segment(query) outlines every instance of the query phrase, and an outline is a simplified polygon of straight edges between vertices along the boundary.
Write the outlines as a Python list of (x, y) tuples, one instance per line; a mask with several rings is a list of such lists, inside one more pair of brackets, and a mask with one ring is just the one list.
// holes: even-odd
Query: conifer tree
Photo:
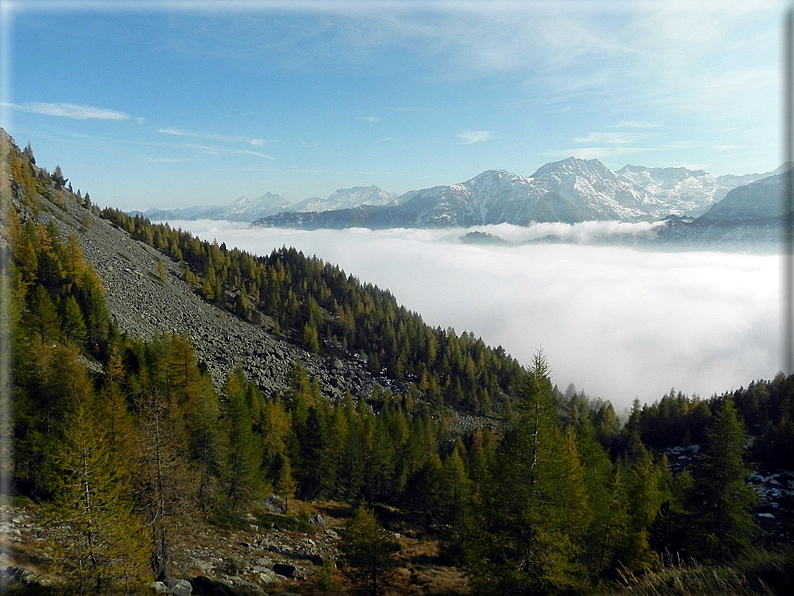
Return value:
[(32, 302), (30, 311), (32, 320), (32, 325), (36, 332), (40, 334), (41, 338), (46, 341), (52, 341), (58, 339), (60, 335), (60, 318), (48, 291), (41, 285), (37, 285), (32, 297)]
[(224, 387), (225, 401), (222, 408), (222, 422), (226, 438), (225, 490), (229, 505), (232, 511), (250, 499), (260, 485), (261, 452), (257, 448), (253, 432), (251, 412), (246, 399), (246, 392), (248, 381), (239, 365), (229, 376)]
[(57, 458), (60, 471), (58, 487), (54, 504), (54, 518), (60, 524), (59, 541), (59, 564), (66, 576), (72, 580), (77, 594), (128, 593), (138, 589), (149, 576), (148, 559), (151, 551), (148, 537), (142, 521), (135, 513), (126, 479), (121, 475), (123, 460), (116, 459), (108, 428), (91, 392), (87, 392), (79, 397), (74, 396)]
[(217, 485), (221, 476), (223, 446), (220, 434), (219, 422), (220, 410), (219, 399), (211, 380), (208, 376), (202, 376), (200, 386), (200, 392), (187, 411), (186, 421), (189, 440), (190, 459), (198, 469), (199, 479), (197, 490), (197, 499), (200, 506), (206, 511), (210, 510), (214, 505), (217, 489)]
[(344, 399), (348, 430), (345, 444), (343, 461), (340, 470), (340, 490), (345, 499), (353, 499), (358, 498), (365, 482), (364, 441), (359, 413), (353, 405), (351, 396), (348, 391)]
[(65, 310), (63, 320), (64, 333), (67, 338), (79, 345), (84, 345), (87, 340), (87, 329), (83, 319), (82, 313), (74, 296), (70, 295), (66, 300), (65, 305)]
[(628, 523), (626, 536), (618, 554), (623, 565), (630, 569), (641, 570), (650, 568), (654, 563), (656, 558), (649, 541), (651, 528), (658, 511), (665, 499), (660, 490), (661, 469), (654, 463), (651, 455), (635, 431), (630, 435), (627, 453), (625, 460), (625, 483), (628, 508)]
[(340, 545), (346, 567), (344, 573), (350, 577), (361, 592), (373, 596), (383, 593), (388, 584), (390, 571), (396, 566), (396, 553), (400, 551), (400, 546), (390, 533), (381, 527), (371, 509), (361, 506), (356, 509), (352, 517), (346, 525), (342, 541)]
[(343, 400), (338, 400), (334, 405), (327, 419), (326, 444), (328, 470), (327, 475), (327, 485), (331, 494), (336, 496), (342, 492), (342, 479), (345, 457), (345, 451), (349, 429), (348, 420), (344, 411)]
[(142, 396), (138, 401), (138, 422), (141, 459), (139, 463), (140, 484), (137, 499), (150, 532), (152, 545), (150, 564), (156, 579), (161, 580), (166, 579), (170, 573), (173, 544), (182, 527), (183, 516), (188, 516), (193, 509), (191, 485), (194, 479), (189, 472), (184, 450), (185, 440), (182, 422), (164, 397), (156, 390)]
[(304, 425), (298, 428), (300, 445), (301, 461), (302, 468), (298, 477), (300, 498), (307, 500), (313, 500), (319, 497), (324, 483), (325, 470), (323, 453), (324, 449), (324, 440), (320, 418), (319, 409), (311, 406), (308, 410), (308, 414)]
[(542, 354), (537, 353), (528, 374), (528, 386), (514, 426), (504, 439), (504, 446), (498, 455), (483, 499), (482, 516), (486, 525), (484, 539), (474, 548), (479, 554), (470, 558), (478, 588), (496, 593), (527, 594), (542, 590), (575, 590), (582, 585), (584, 578), (580, 562), (584, 547), (584, 539), (591, 515), (588, 502), (584, 475), (574, 437), (560, 430), (546, 362)]
[(457, 563), (467, 564), (465, 558), (468, 553), (467, 544), (472, 533), (476, 531), (475, 526), (471, 485), (461, 453), (464, 449), (461, 444), (448, 455), (443, 464), (442, 475), (442, 497), (440, 510), (441, 524), (441, 533), (444, 546), (443, 550), (445, 555)]
[(757, 501), (757, 496), (746, 480), (751, 470), (744, 460), (746, 436), (732, 398), (726, 398), (714, 416), (706, 434), (706, 438), (694, 476), (695, 481), (689, 497), (689, 503), (693, 516), (692, 520), (696, 533), (696, 549), (693, 554), (699, 558), (722, 562), (732, 559), (750, 544), (750, 539), (758, 530), (752, 515), (752, 507)]
[(271, 467), (270, 475), (272, 479), (273, 487), (276, 494), (284, 499), (285, 505), (285, 513), (289, 512), (289, 500), (294, 497), (298, 485), (293, 476), (290, 461), (284, 452), (279, 451), (275, 455)]

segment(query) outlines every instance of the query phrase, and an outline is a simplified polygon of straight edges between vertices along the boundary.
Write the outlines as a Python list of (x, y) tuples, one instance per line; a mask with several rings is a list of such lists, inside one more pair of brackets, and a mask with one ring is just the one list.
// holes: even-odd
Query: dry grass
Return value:
[(730, 566), (705, 566), (694, 563), (668, 563), (660, 569), (639, 576), (627, 571), (622, 574), (622, 587), (603, 590), (602, 594), (642, 596), (688, 596), (692, 594), (707, 596), (769, 596), (794, 593), (794, 547), (778, 552), (759, 550), (752, 551)]

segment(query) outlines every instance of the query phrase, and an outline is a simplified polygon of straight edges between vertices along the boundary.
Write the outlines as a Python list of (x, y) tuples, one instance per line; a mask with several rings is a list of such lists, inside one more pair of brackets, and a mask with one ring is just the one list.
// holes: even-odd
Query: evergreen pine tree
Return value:
[(63, 322), (64, 333), (67, 338), (79, 345), (84, 345), (87, 340), (87, 329), (83, 319), (82, 313), (74, 296), (70, 295), (66, 300)]
[(76, 593), (126, 593), (138, 589), (149, 575), (147, 562), (150, 552), (149, 540), (142, 520), (136, 515), (125, 478), (120, 475), (122, 460), (116, 459), (106, 423), (96, 405), (92, 394), (88, 392), (75, 400), (66, 420), (66, 427), (57, 458), (60, 471), (57, 491), (54, 503), (54, 518), (60, 524), (58, 565), (71, 581)]
[(222, 422), (226, 437), (225, 490), (229, 505), (232, 511), (250, 499), (260, 485), (261, 451), (258, 451), (253, 432), (251, 412), (246, 399), (247, 378), (241, 368), (237, 367), (230, 375), (224, 387), (225, 401), (222, 408)]
[(346, 566), (345, 571), (362, 593), (376, 596), (384, 591), (388, 584), (389, 573), (396, 565), (396, 553), (400, 550), (400, 546), (390, 533), (381, 527), (371, 509), (362, 506), (357, 508), (346, 525), (340, 546)]
[(485, 524), (483, 540), (474, 548), (479, 553), (469, 557), (473, 562), (471, 569), (476, 578), (477, 587), (489, 593), (531, 594), (543, 589), (574, 590), (582, 586), (585, 572), (581, 567), (585, 535), (591, 517), (584, 474), (574, 436), (561, 432), (545, 359), (538, 353), (529, 372), (525, 400), (519, 411), (514, 427), (509, 431), (491, 472), (491, 480), (484, 490), (482, 516)]
[(750, 468), (744, 459), (746, 436), (732, 398), (726, 398), (718, 409), (707, 431), (699, 462), (694, 472), (694, 483), (689, 498), (689, 506), (693, 516), (693, 525), (696, 532), (696, 550), (691, 553), (699, 558), (723, 562), (733, 558), (749, 545), (752, 535), (758, 531), (752, 515), (752, 507), (757, 501), (757, 495), (747, 483)]

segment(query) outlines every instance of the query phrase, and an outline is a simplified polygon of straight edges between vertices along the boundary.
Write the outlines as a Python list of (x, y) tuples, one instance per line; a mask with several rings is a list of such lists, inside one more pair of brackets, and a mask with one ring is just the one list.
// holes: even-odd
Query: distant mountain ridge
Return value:
[(277, 194), (268, 192), (258, 198), (252, 199), (242, 196), (226, 206), (199, 206), (164, 210), (157, 208), (151, 208), (144, 212), (131, 212), (130, 215), (141, 214), (152, 221), (208, 219), (250, 222), (282, 211), (290, 206), (290, 202)]
[(682, 167), (650, 168), (629, 164), (614, 172), (598, 160), (570, 157), (543, 165), (528, 178), (502, 170), (488, 170), (464, 182), (410, 191), (399, 196), (375, 186), (339, 189), (325, 199), (313, 197), (291, 204), (281, 196), (269, 192), (256, 199), (239, 198), (229, 205), (165, 210), (154, 208), (141, 214), (155, 221), (183, 219), (221, 219), (251, 222), (268, 227), (328, 228), (367, 227), (371, 228), (472, 226), (505, 223), (524, 226), (534, 222), (558, 222), (573, 223), (590, 220), (647, 221), (673, 217), (696, 218), (707, 212), (729, 195), (733, 189), (769, 178), (783, 171), (785, 164), (773, 172), (758, 174), (713, 176), (702, 170), (692, 170)]
[(394, 202), (398, 195), (394, 193), (387, 192), (374, 185), (367, 187), (355, 187), (347, 189), (340, 189), (331, 194), (326, 200), (318, 197), (312, 197), (291, 205), (283, 211), (300, 212), (324, 211), (351, 208), (362, 205), (386, 205)]
[(279, 195), (269, 192), (256, 199), (252, 199), (242, 196), (228, 205), (198, 206), (170, 209), (151, 208), (145, 211), (131, 211), (130, 215), (142, 215), (153, 221), (210, 219), (249, 222), (278, 213), (287, 211), (294, 212), (325, 211), (355, 207), (359, 205), (386, 205), (394, 202), (397, 197), (396, 193), (389, 193), (375, 186), (338, 189), (326, 199), (311, 197), (297, 203), (292, 203)]
[(396, 227), (461, 227), (505, 223), (524, 226), (532, 222), (559, 222), (572, 223), (590, 220), (648, 221), (672, 216), (694, 218), (703, 214), (738, 185), (769, 177), (774, 173), (715, 177), (703, 171), (683, 168), (650, 168), (628, 165), (615, 172), (596, 159), (587, 160), (572, 157), (541, 166), (531, 177), (524, 177), (502, 170), (489, 170), (465, 182), (412, 191), (396, 198), (393, 204), (378, 206), (363, 206), (320, 212), (283, 212), (259, 219), (254, 224), (271, 227), (328, 228), (365, 227), (374, 229)]
[(784, 172), (762, 178), (752, 183), (737, 187), (728, 192), (724, 199), (716, 203), (698, 219), (709, 221), (746, 221), (759, 220), (782, 217), (784, 213), (783, 195), (786, 173)]

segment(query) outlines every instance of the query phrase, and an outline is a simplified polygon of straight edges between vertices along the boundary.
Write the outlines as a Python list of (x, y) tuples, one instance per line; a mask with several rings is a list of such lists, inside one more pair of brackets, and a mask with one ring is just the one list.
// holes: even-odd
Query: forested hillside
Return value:
[[(30, 145), (23, 151), (4, 137), (4, 159), (10, 195), (2, 229), (9, 340), (15, 358), (11, 392), (14, 505), (40, 520), (40, 541), (4, 541), (10, 561), (2, 575), (18, 593), (153, 593), (178, 579), (191, 580), (193, 593), (259, 593), (277, 590), (312, 594), (344, 592), (526, 594), (638, 591), (658, 577), (664, 594), (664, 570), (674, 561), (687, 561), (688, 589), (718, 581), (717, 593), (781, 593), (792, 580), (791, 493), (781, 492), (775, 500), (773, 532), (759, 528), (758, 506), (770, 501), (747, 482), (754, 464), (768, 473), (794, 469), (794, 376), (753, 382), (747, 388), (704, 399), (671, 392), (652, 405), (637, 404), (623, 425), (609, 403), (575, 392), (561, 394), (552, 383), (545, 354), (537, 353), (528, 367), (468, 334), (428, 327), (418, 315), (400, 307), (387, 291), (362, 283), (331, 265), (286, 248), (260, 258), (110, 209), (98, 210), (87, 195), (74, 192), (58, 166), (52, 174), (36, 165)], [(215, 384), (187, 337), (167, 332), (147, 340), (119, 329), (105, 300), (103, 281), (86, 260), (76, 233), (64, 237), (55, 221), (64, 203), (79, 204), (87, 228), (100, 215), (177, 262), (198, 297), (323, 356), (364, 360), (371, 372), (394, 382), (332, 400), (298, 362), (283, 391), (264, 390), (239, 368)], [(184, 563), (199, 537), (223, 529), (247, 553), (235, 562)], [(464, 432), (453, 431), (445, 414), (450, 407), (478, 415), (482, 423)], [(307, 523), (320, 505), (344, 521), (338, 533)], [(417, 579), (429, 568), (466, 573), (463, 585)], [(692, 459), (672, 466), (668, 451), (695, 445)], [(289, 538), (315, 554), (274, 545)], [(278, 514), (265, 509), (265, 500), (277, 504)]]

